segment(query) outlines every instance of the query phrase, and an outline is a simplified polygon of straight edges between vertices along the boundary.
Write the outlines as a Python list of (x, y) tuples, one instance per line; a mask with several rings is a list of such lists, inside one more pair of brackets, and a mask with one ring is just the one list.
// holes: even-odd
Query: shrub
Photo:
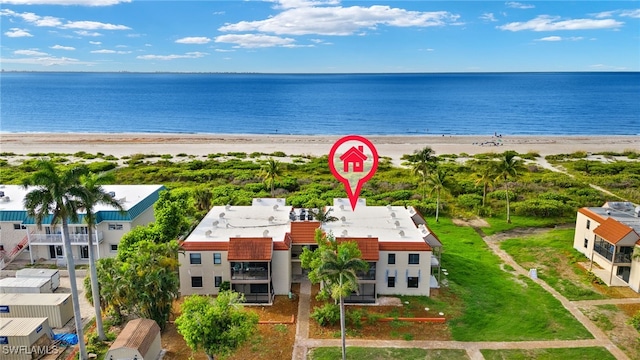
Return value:
[(601, 279), (591, 271), (588, 271), (586, 275), (589, 282), (590, 282), (594, 284), (603, 285), (605, 284), (603, 280)]
[(571, 213), (574, 211), (573, 207), (557, 200), (532, 199), (513, 204), (513, 209), (516, 214), (526, 216), (549, 217), (559, 217)]
[[(487, 197), (493, 199), (505, 201), (506, 199), (506, 190), (497, 190), (487, 194)], [(508, 193), (509, 193), (509, 200), (512, 201), (516, 200), (517, 196), (517, 195), (511, 188)]]
[(231, 289), (230, 282), (228, 281), (223, 281), (220, 285), (219, 289), (220, 293), (222, 291), (227, 291)]
[(331, 303), (327, 303), (320, 307), (315, 307), (313, 312), (311, 313), (310, 317), (314, 320), (321, 326), (336, 325), (340, 320), (340, 307), (336, 304)]
[(362, 320), (363, 318), (367, 319), (367, 313), (365, 310), (359, 309), (355, 309), (351, 310), (349, 308), (346, 312), (346, 322), (359, 330), (362, 326)]
[(457, 201), (459, 206), (470, 210), (474, 209), (482, 204), (482, 196), (477, 194), (464, 194), (459, 196), (458, 195)]

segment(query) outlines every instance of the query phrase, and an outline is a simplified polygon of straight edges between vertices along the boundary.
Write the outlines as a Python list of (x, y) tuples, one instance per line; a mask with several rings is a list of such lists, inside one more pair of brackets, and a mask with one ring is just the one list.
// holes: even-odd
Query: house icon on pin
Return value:
[(349, 172), (350, 164), (352, 168), (352, 172), (363, 172), (364, 162), (368, 157), (363, 153), (363, 146), (352, 147), (341, 156), (340, 155), (340, 160), (343, 160), (344, 172)]

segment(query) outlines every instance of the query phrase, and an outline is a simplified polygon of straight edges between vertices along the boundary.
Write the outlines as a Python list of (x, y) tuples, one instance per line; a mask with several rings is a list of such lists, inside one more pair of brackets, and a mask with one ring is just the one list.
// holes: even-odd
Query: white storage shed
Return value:
[(47, 278), (4, 278), (0, 280), (0, 293), (52, 293), (51, 280)]
[(2, 360), (31, 360), (33, 355), (44, 355), (56, 351), (51, 345), (51, 341), (53, 334), (49, 326), (47, 318), (0, 318), (0, 348), (4, 349), (2, 356)]
[(0, 294), (0, 318), (21, 317), (33, 317), (38, 318), (45, 317), (49, 319), (49, 323), (51, 327), (58, 328), (62, 327), (74, 317), (71, 294), (66, 293), (44, 294), (33, 294), (15, 293), (13, 294)]
[(55, 269), (44, 269), (30, 268), (27, 268), (16, 271), (16, 278), (47, 278), (51, 280), (51, 284), (52, 292), (58, 288), (60, 284), (60, 274), (59, 270)]
[(135, 319), (128, 322), (114, 342), (105, 356), (105, 360), (122, 360), (126, 359), (149, 360), (153, 360), (157, 359), (161, 351), (160, 328), (154, 320), (146, 319)]

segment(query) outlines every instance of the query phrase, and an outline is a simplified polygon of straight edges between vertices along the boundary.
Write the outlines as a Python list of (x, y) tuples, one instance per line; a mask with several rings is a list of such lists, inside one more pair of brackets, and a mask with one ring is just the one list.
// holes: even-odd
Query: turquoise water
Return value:
[(152, 74), (130, 73), (1, 73), (0, 78), (0, 132), (119, 132), (305, 134), (462, 134), (549, 135), (640, 135), (640, 73), (513, 73), (407, 74), (308, 74)]

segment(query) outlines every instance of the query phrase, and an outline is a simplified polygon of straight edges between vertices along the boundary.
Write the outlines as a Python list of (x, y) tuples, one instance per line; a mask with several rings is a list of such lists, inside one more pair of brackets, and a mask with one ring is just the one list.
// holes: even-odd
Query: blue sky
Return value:
[(3, 70), (70, 71), (141, 71), (216, 72), (315, 73), (410, 72), (609, 71), (640, 71), (640, 1), (406, 1), (384, 0), (356, 1), (324, 0), (222, 1), (44, 0), (0, 0), (1, 41), (0, 60)]

